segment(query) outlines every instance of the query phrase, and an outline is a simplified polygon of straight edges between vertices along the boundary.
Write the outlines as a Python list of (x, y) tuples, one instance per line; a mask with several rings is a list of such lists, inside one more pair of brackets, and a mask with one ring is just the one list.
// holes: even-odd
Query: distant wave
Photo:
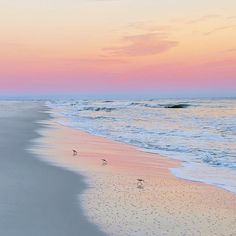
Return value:
[(184, 104), (186, 103), (180, 104), (155, 104), (143, 103), (137, 102), (133, 102), (128, 105), (130, 106), (142, 106), (150, 108), (168, 108), (173, 109), (186, 108), (192, 105), (188, 104)]
[(83, 110), (96, 111), (101, 111), (110, 112), (117, 109), (118, 108), (114, 108), (102, 107), (84, 107)]
[(102, 102), (108, 103), (112, 103), (114, 101), (110, 100), (106, 100)]
[(101, 120), (99, 119), (103, 120), (103, 119), (115, 121), (115, 118), (111, 117), (101, 116), (96, 116), (92, 117), (84, 117), (88, 119)]
[(145, 107), (152, 108), (161, 108), (161, 105), (157, 104), (156, 105), (148, 104), (144, 104)]
[(137, 106), (143, 104), (139, 102), (133, 102), (128, 105), (130, 106)]
[(166, 104), (168, 105), (163, 105), (165, 109), (166, 108), (170, 108), (175, 109), (182, 108), (186, 108), (190, 106), (190, 104)]

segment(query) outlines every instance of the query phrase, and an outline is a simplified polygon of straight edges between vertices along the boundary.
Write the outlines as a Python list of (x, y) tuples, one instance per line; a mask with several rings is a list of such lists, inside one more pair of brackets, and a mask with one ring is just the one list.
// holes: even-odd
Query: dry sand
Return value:
[[(80, 173), (86, 177), (89, 187), (83, 194), (78, 196), (78, 200), (82, 205), (85, 213), (91, 221), (100, 226), (102, 230), (110, 235), (120, 236), (129, 235), (141, 236), (148, 235), (167, 235), (171, 236), (188, 235), (194, 236), (197, 235), (209, 236), (213, 235), (226, 236), (236, 236), (236, 195), (219, 188), (201, 183), (183, 180), (177, 178), (171, 174), (170, 169), (180, 165), (181, 163), (161, 156), (147, 153), (138, 150), (134, 147), (74, 129), (60, 125), (56, 118), (50, 121), (49, 125), (51, 129), (44, 130), (44, 138), (39, 140), (40, 148), (36, 151), (41, 154), (41, 157), (55, 165), (59, 165)], [(141, 178), (145, 181), (142, 189), (137, 187), (137, 178)], [(72, 156), (72, 149), (79, 151), (77, 156)], [(103, 166), (102, 162), (103, 157), (107, 160), (108, 164)]]
[(49, 119), (48, 114), (44, 113), (45, 109), (44, 103), (40, 102), (20, 101), (0, 101), (0, 236), (67, 236), (106, 235), (99, 230), (97, 226), (88, 221), (82, 211), (78, 204), (77, 195), (83, 192), (86, 187), (82, 176), (67, 170), (49, 165), (41, 161), (34, 155), (27, 150), (32, 144), (32, 139), (39, 138), (38, 129), (42, 129), (45, 126), (37, 121)]

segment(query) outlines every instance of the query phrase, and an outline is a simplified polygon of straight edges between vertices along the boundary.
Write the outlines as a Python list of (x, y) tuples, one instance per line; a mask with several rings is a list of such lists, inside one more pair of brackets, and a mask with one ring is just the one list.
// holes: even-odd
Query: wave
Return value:
[(83, 108), (83, 110), (94, 111), (101, 111), (110, 112), (115, 110), (118, 108), (113, 108), (109, 107), (111, 108), (105, 107), (87, 107)]
[(143, 103), (133, 102), (129, 105), (132, 106), (143, 106), (149, 108), (164, 108), (175, 109), (186, 108), (192, 105), (184, 103), (176, 104), (153, 104)]
[(163, 105), (165, 109), (166, 108), (178, 109), (181, 108), (186, 108), (190, 106), (190, 104), (166, 104), (168, 105)]
[(106, 100), (102, 102), (106, 103), (112, 103), (114, 101), (110, 100)]
[(161, 108), (161, 105), (159, 104), (154, 105), (148, 104), (144, 104), (143, 106), (150, 108)]
[(110, 120), (115, 121), (115, 118), (112, 117), (100, 116), (89, 117), (91, 116), (87, 117), (84, 117), (88, 119), (101, 120)]
[(138, 102), (133, 102), (128, 105), (130, 106), (135, 106), (142, 105), (142, 103)]

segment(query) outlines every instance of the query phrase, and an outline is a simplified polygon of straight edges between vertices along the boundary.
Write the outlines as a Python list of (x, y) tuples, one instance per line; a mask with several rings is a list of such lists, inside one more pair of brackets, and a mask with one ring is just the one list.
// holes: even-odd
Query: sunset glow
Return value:
[(45, 1), (14, 0), (0, 2), (0, 93), (5, 94), (39, 94), (82, 93), (87, 94), (135, 92), (139, 93), (165, 91), (173, 91), (173, 93), (180, 91), (203, 91), (216, 92), (224, 96), (236, 89), (236, 4), (235, 0), (218, 1), (208, 0), (190, 1), (184, 0), (180, 1), (132, 0), (79, 0), (75, 1), (55, 0)]

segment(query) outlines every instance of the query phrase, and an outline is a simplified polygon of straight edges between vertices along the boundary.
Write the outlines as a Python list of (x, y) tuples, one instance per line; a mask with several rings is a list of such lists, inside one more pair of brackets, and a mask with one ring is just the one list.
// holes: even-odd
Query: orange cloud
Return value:
[(190, 20), (185, 23), (189, 24), (193, 24), (201, 22), (203, 22), (213, 19), (220, 18), (221, 16), (217, 14), (211, 14), (207, 15), (200, 17), (196, 19)]
[(159, 25), (149, 21), (150, 22), (144, 21), (136, 21), (138, 22), (133, 22), (129, 24), (128, 24), (127, 28), (137, 30), (141, 30), (152, 33), (157, 32), (163, 32), (163, 33), (168, 31), (172, 29), (172, 26), (168, 25), (169, 24), (163, 25)]
[(236, 26), (236, 25), (231, 25), (229, 26), (224, 26), (215, 28), (212, 30), (205, 33), (203, 34), (205, 35), (209, 35), (219, 31), (230, 29), (235, 28)]
[(144, 34), (129, 36), (127, 36), (123, 38), (124, 45), (106, 48), (104, 50), (108, 51), (111, 55), (120, 56), (144, 56), (153, 55), (157, 54), (162, 53), (178, 45), (178, 42), (173, 40), (169, 40), (166, 35), (165, 33), (146, 33), (148, 34)]

